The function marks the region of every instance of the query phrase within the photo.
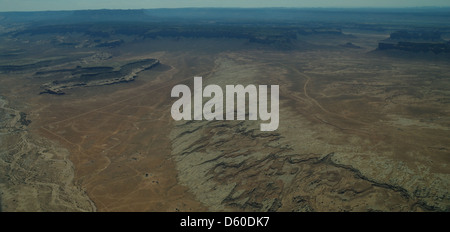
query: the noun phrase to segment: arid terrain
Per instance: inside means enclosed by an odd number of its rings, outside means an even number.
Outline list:
[[[145,18],[152,13],[132,12],[135,17],[119,24],[84,22],[91,13],[80,11],[66,22],[52,23],[46,17],[37,25],[29,23],[20,15],[1,13],[0,48],[0,211],[340,211],[450,211],[450,54],[449,43],[450,25],[443,23],[438,14],[436,20],[427,14],[410,16],[410,20],[400,21],[393,16],[392,22],[347,22],[347,16],[335,16],[340,20],[331,22],[317,16],[312,22],[302,19],[284,22],[239,23],[230,20],[215,24],[198,19],[180,24],[165,19],[160,21]],[[280,124],[276,131],[269,132],[259,131],[260,121],[175,121],[171,116],[171,106],[176,99],[170,96],[171,90],[178,83],[193,86],[193,76],[203,76],[203,85],[280,85]],[[128,13],[111,11],[103,14],[105,22],[111,15]]]

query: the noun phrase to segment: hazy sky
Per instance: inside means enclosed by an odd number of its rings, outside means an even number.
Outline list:
[[[30,11],[53,10],[93,9],[134,9],[167,8],[196,7],[406,7],[429,6],[445,6],[450,7],[450,0],[0,0],[0,11]]]

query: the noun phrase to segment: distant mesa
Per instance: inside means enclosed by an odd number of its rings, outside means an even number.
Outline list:
[[[42,61],[38,61],[34,63],[25,64],[13,65],[0,65],[0,73],[21,72],[20,71],[38,68],[48,66],[54,63],[54,61],[50,60],[46,60]]]
[[[361,47],[354,44],[350,42],[347,43],[340,46],[342,47],[356,49],[360,49]]]
[[[95,46],[98,47],[103,47],[112,48],[117,47],[123,44],[125,42],[122,40],[112,40],[110,41],[104,42],[97,45]]]
[[[80,87],[102,86],[120,83],[130,82],[134,80],[140,72],[150,69],[160,64],[160,61],[156,59],[144,59],[133,62],[123,65],[116,72],[113,67],[85,67],[85,68],[78,66],[73,69],[68,69],[54,70],[43,72],[37,72],[36,75],[44,75],[50,73],[69,73],[70,78],[62,80],[56,80],[41,86],[44,90],[39,93],[44,95],[45,93],[59,95],[65,94],[64,90]]]
[[[144,12],[146,10],[116,10],[118,9],[112,10],[105,9],[101,10],[81,10],[73,11],[71,15],[66,18],[75,21],[86,21],[90,22],[107,21],[145,21],[153,18]]]
[[[395,50],[411,52],[420,53],[418,52],[427,53],[431,52],[435,54],[450,53],[450,42],[442,39],[440,32],[418,32],[398,31],[392,33],[388,39],[379,42],[377,50],[382,51],[391,50]]]
[[[387,41],[394,41],[401,42],[399,41],[418,42],[444,42],[446,41],[442,39],[441,34],[440,32],[416,32],[402,31],[399,31],[391,33],[390,38],[387,39]]]
[[[155,21],[147,21],[143,20],[116,22],[129,15],[133,15],[132,12],[124,11],[99,11],[99,16],[95,15],[97,11],[75,11],[71,17],[77,17],[83,19],[88,19],[93,17],[92,23],[84,23],[77,20],[55,24],[45,24],[38,26],[28,27],[11,33],[12,37],[19,38],[23,36],[34,36],[50,34],[53,35],[65,35],[64,38],[51,40],[52,42],[61,46],[68,46],[79,48],[83,47],[114,48],[120,46],[126,42],[126,39],[116,39],[125,36],[129,36],[142,39],[180,38],[233,39],[245,40],[250,44],[264,45],[276,48],[291,49],[304,43],[298,39],[304,36],[316,35],[333,36],[343,36],[343,31],[339,28],[317,25],[312,26],[286,25],[268,27],[263,24],[250,23],[246,24],[221,24],[197,23],[193,24],[175,23],[155,23]],[[70,38],[70,35],[83,36],[82,39],[76,39]],[[138,11],[138,15],[145,16],[145,12]],[[106,20],[105,22],[99,22],[101,18]],[[65,20],[70,19],[69,15]]]

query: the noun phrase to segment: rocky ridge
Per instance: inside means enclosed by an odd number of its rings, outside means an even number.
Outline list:
[[[60,95],[65,94],[64,90],[80,87],[84,87],[101,86],[129,82],[134,80],[140,72],[153,68],[160,63],[158,59],[145,59],[126,64],[120,67],[119,71],[114,71],[114,67],[90,67],[86,68],[78,67],[74,69],[51,71],[54,72],[69,73],[67,78],[60,80],[56,80],[50,83],[45,84],[41,87],[44,89],[40,94],[46,93]],[[38,75],[44,73],[35,73]]]

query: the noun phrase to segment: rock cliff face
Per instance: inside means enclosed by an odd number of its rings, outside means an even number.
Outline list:
[[[391,34],[389,38],[380,42],[378,45],[378,50],[382,51],[387,50],[398,50],[403,51],[414,52],[418,53],[421,52],[426,53],[431,52],[435,54],[450,53],[450,42],[443,40],[439,32],[413,32],[399,31]]]
[[[445,43],[425,43],[407,42],[389,43],[381,42],[378,46],[378,50],[397,50],[413,52],[426,52],[424,53],[431,52],[437,54],[446,53],[450,53],[450,44],[449,42]]]
[[[445,41],[441,38],[441,33],[439,32],[414,32],[402,31],[392,32],[389,39],[391,40],[404,41],[414,41],[421,42],[419,41],[428,42],[441,42]]]
[[[52,72],[69,73],[69,78],[62,80],[56,80],[50,83],[43,85],[44,90],[40,94],[47,93],[60,95],[65,93],[64,90],[78,87],[101,86],[133,81],[140,72],[153,68],[160,63],[158,59],[144,59],[121,66],[118,71],[114,71],[114,67],[96,67],[84,68],[78,67],[74,69],[70,69],[51,71]],[[38,75],[43,74],[41,71]]]

